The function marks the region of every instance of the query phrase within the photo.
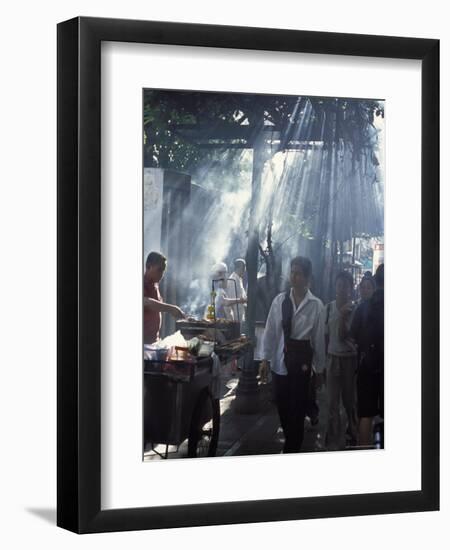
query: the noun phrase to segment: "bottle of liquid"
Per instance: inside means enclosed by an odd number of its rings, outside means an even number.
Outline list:
[[[211,295],[211,303],[208,305],[207,310],[207,318],[210,322],[215,320],[215,302],[216,292],[212,290]]]

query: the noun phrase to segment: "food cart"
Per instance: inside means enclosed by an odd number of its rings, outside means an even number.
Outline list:
[[[176,446],[177,450],[183,442],[187,440],[187,457],[215,456],[219,439],[220,421],[220,364],[242,355],[248,351],[250,345],[248,340],[240,337],[230,340],[226,338],[236,335],[236,327],[220,325],[201,321],[179,322],[176,327],[187,337],[193,335],[211,337],[211,330],[215,332],[216,340],[203,342],[203,346],[213,345],[211,349],[205,353],[200,346],[199,355],[192,355],[185,349],[178,348],[170,355],[156,355],[150,359],[144,359],[144,442],[162,458],[169,458],[169,446]],[[156,447],[161,444],[165,446],[165,452],[158,451]]]
[[[169,445],[179,446],[184,440],[188,439],[188,456],[214,456],[217,448],[220,422],[220,409],[219,400],[214,391],[213,382],[213,359],[209,357],[183,361],[169,360],[144,360],[144,438],[154,451],[156,445],[163,444],[167,447],[162,457],[167,458]]]

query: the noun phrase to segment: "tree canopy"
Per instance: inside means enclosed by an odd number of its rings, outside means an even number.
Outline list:
[[[320,141],[326,144],[343,140],[352,145],[356,158],[362,150],[370,146],[371,132],[375,114],[384,116],[383,105],[380,101],[368,99],[357,100],[342,98],[312,97],[234,93],[202,92],[159,90],[146,90],[144,94],[144,160],[146,166],[193,172],[203,162],[212,160],[216,150],[252,148],[260,132],[264,131],[273,154],[279,151],[304,147],[305,143]]]

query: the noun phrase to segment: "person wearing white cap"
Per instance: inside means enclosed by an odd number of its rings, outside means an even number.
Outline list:
[[[223,262],[219,262],[212,267],[211,274],[212,285],[216,293],[215,300],[215,312],[216,318],[223,318],[231,320],[234,320],[234,318],[231,306],[246,303],[246,298],[229,298],[226,291],[228,283],[227,279],[228,271],[227,265]]]

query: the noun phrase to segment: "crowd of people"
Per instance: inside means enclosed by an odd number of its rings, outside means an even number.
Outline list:
[[[266,382],[270,368],[275,400],[285,438],[284,453],[299,452],[302,447],[305,417],[311,407],[311,400],[315,400],[315,389],[326,388],[327,414],[325,446],[327,450],[338,450],[348,447],[369,447],[373,445],[373,418],[384,419],[384,263],[378,267],[374,276],[367,272],[359,284],[359,300],[354,299],[355,290],[352,275],[345,271],[338,273],[335,282],[335,300],[325,305],[309,289],[312,273],[312,266],[309,258],[297,257],[291,261],[290,290],[280,294],[273,300],[268,316],[264,333],[263,356],[260,366],[260,378]],[[346,425],[341,420],[341,401],[345,411]]]
[[[309,416],[313,424],[318,422],[317,390],[326,389],[326,450],[334,450],[358,446],[365,447],[373,445],[373,418],[383,419],[384,412],[384,263],[378,267],[374,276],[367,271],[355,290],[352,274],[347,271],[338,272],[335,281],[335,299],[325,305],[311,292],[312,264],[308,258],[300,256],[291,259],[289,289],[277,295],[272,302],[266,321],[262,341],[259,374],[262,384],[271,379],[274,398],[285,440],[283,453],[301,452],[303,440],[305,416]],[[226,264],[221,262],[214,265],[210,274],[212,283],[216,318],[245,321],[247,297],[244,282],[246,263],[241,257],[234,260],[234,270],[229,278]],[[147,258],[144,279],[144,344],[158,340],[162,313],[167,312],[177,319],[186,316],[179,307],[164,302],[159,292],[159,284],[167,265],[166,257],[156,252],[151,252]],[[341,403],[345,412],[346,422],[342,422]]]

